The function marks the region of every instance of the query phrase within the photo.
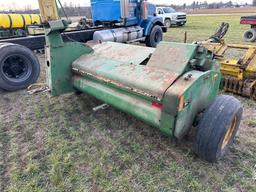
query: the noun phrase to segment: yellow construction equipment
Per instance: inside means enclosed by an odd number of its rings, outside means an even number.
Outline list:
[[[225,91],[230,92],[254,99],[256,101],[256,46],[251,45],[231,44],[226,44],[223,38],[228,30],[229,26],[227,23],[223,23],[217,33],[208,40],[204,42],[200,42],[203,46],[213,53],[215,57],[219,62],[221,66],[221,70],[223,77],[223,81],[222,86]],[[236,52],[236,54],[233,53]]]

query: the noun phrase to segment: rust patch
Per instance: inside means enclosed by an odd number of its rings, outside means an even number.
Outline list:
[[[42,128],[38,128],[34,136],[36,149],[39,155],[41,155],[45,153],[45,133],[43,129]]]
[[[172,47],[168,44],[160,44],[154,53],[153,53],[147,66],[160,68],[165,69],[171,71],[176,71],[180,69],[181,69],[182,72],[183,70],[186,66],[188,62],[188,60],[186,57],[186,48]]]
[[[25,142],[23,127],[19,127],[16,134],[16,142],[15,140],[17,147],[17,156],[18,162],[20,166],[21,169],[24,170],[26,169],[28,162],[28,151],[29,153],[28,143]]]
[[[156,49],[142,47],[108,42],[94,47],[94,53],[88,55],[84,55],[73,63],[73,70],[76,75],[80,74],[85,77],[87,76],[105,82],[105,83],[114,85],[145,96],[153,98],[161,102],[166,91],[173,83],[185,70],[188,64],[190,58],[195,48],[196,47],[187,47],[182,45],[162,44]],[[138,65],[150,56],[151,56],[147,65]],[[152,55],[148,53],[153,53]]]
[[[92,71],[81,69],[73,68],[74,73],[83,76],[87,76],[104,82],[107,84],[111,84],[116,86],[136,93],[148,97],[155,99],[158,101],[162,101],[163,95],[167,88],[174,82],[178,75],[177,74],[155,68],[143,66],[139,66],[142,70],[136,73],[136,65],[122,65],[116,67],[117,73],[121,80],[122,78],[126,81],[118,81],[112,78],[109,78],[101,74],[100,75]],[[155,86],[150,86],[153,82]],[[144,83],[145,87],[142,87]]]
[[[141,95],[155,99],[158,101],[160,101],[163,99],[161,98],[160,98],[152,94],[142,91],[138,89],[127,86],[109,79],[105,78],[101,76],[86,72],[80,71],[78,69],[74,69],[73,67],[73,72],[74,70],[76,74],[80,74],[82,76],[87,76],[91,78],[96,79],[103,82],[107,84],[111,84],[117,87],[119,87],[126,90],[134,92]]]
[[[111,42],[103,42],[102,44],[98,44],[92,47],[94,51],[90,56],[98,58],[100,57],[117,61],[122,62],[139,65],[155,51],[155,48],[144,47],[140,46],[124,44],[117,43]],[[88,57],[88,55],[85,55],[76,61],[82,60]]]

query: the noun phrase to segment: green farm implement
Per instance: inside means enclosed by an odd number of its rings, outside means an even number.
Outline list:
[[[226,153],[229,147],[233,142],[241,121],[242,109],[240,102],[231,96],[217,96],[221,79],[219,64],[212,58],[212,54],[206,49],[200,45],[163,42],[155,49],[153,48],[109,42],[98,43],[89,45],[76,42],[64,42],[60,33],[68,26],[68,22],[59,19],[57,8],[55,0],[39,0],[41,14],[46,30],[46,61],[49,87],[53,96],[57,96],[77,90],[93,96],[102,101],[133,116],[158,129],[165,134],[174,138],[181,139],[190,131],[192,126],[196,127],[196,134],[194,148],[195,153],[202,159],[210,162],[214,162],[222,158]]]

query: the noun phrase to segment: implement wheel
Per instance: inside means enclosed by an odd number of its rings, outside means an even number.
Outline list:
[[[37,81],[40,71],[40,66],[39,62],[37,58],[32,51],[25,47],[20,45],[8,43],[2,43],[4,44],[0,44],[0,88],[1,88],[7,91],[15,91],[17,90],[26,88]]]
[[[161,27],[162,26],[156,25],[152,28],[152,29],[149,36],[146,37],[146,42],[145,40],[146,46],[151,47],[156,47],[157,45],[158,44],[159,44],[161,40],[162,42],[163,36],[163,31]]]
[[[244,41],[247,42],[254,42],[256,39],[256,29],[255,28],[251,28],[253,29],[247,30],[244,34]]]
[[[229,148],[233,143],[241,121],[243,110],[241,104],[238,100],[231,96],[218,96],[214,102],[206,111],[203,115],[199,123],[195,141],[194,148],[195,153],[202,159],[211,162],[215,162],[221,159],[227,152]]]

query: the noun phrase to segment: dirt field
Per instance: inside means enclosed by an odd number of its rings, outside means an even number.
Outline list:
[[[102,191],[186,191],[191,192],[195,191],[238,192],[256,192],[256,105],[254,101],[236,96],[242,103],[244,107],[244,115],[240,131],[230,152],[223,160],[216,164],[209,164],[198,159],[191,151],[192,139],[188,139],[178,142],[171,141],[171,139],[162,135],[159,131],[111,107],[105,110],[94,113],[91,109],[102,103],[86,95],[69,94],[64,96],[51,98],[47,93],[28,95],[25,90],[13,93],[1,93],[0,98],[0,191],[30,192],[35,191],[39,192],[74,191],[89,191],[93,192]],[[221,21],[228,20],[231,24],[231,31],[226,40],[233,42],[241,42],[241,34],[246,27],[238,26],[238,16],[198,17],[189,17],[189,24],[183,28],[172,28],[165,36],[165,40],[182,41],[184,31],[188,31],[189,37],[189,42],[208,38],[215,30],[217,24]],[[42,66],[42,72],[39,82],[45,82],[44,62],[44,55],[39,55]]]

